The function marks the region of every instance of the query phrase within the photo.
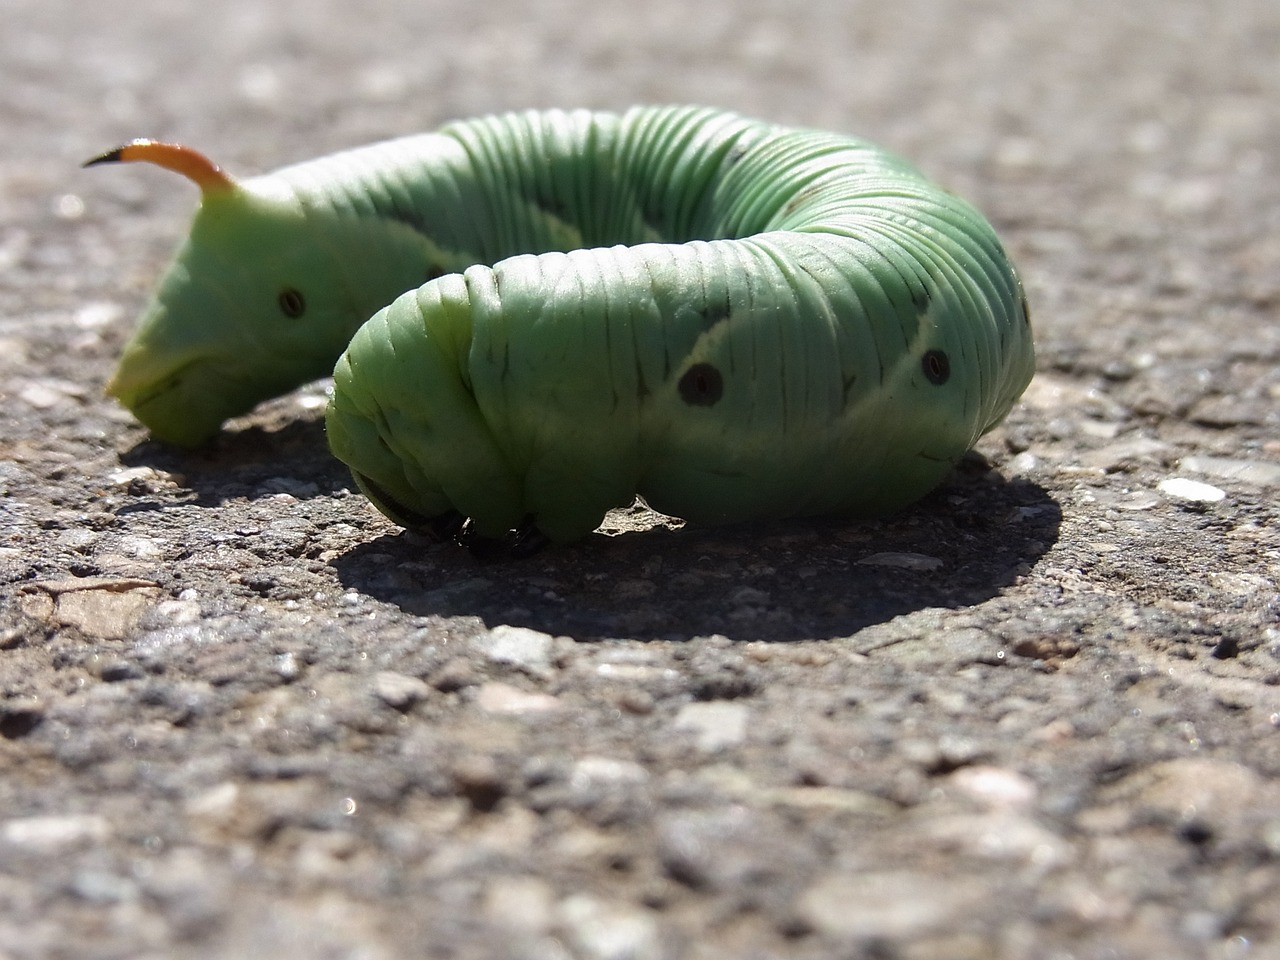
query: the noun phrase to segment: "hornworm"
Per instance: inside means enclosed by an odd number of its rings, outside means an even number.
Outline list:
[[[884,513],[933,489],[977,438],[1003,418],[1031,379],[1034,362],[1028,312],[1020,281],[992,228],[980,214],[889,152],[851,136],[779,126],[705,108],[665,107],[610,113],[532,112],[451,123],[438,131],[350,150],[240,182],[188,148],[140,140],[89,162],[146,160],[188,175],[204,194],[190,234],[128,345],[109,389],[161,439],[192,446],[214,435],[225,419],[332,369],[336,380],[327,415],[328,440],[375,506],[401,524],[453,536],[467,523],[473,537],[567,541],[592,531],[608,509],[641,496],[657,510],[706,524],[799,515]]]

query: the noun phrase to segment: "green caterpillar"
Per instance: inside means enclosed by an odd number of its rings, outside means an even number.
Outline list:
[[[109,389],[160,438],[187,446],[204,442],[227,418],[338,366],[326,420],[330,445],[377,508],[404,526],[478,538],[568,541],[595,530],[607,510],[642,496],[657,510],[706,524],[800,515],[869,515],[894,510],[928,493],[982,434],[1004,417],[1032,377],[1034,358],[1027,306],[1018,276],[988,222],[891,153],[852,137],[772,125],[709,109],[671,106],[611,113],[533,112],[453,123],[439,131],[368,146],[238,182],[190,149],[140,140],[89,162],[142,159],[185,173],[201,186],[204,198],[187,240],[127,347]]]

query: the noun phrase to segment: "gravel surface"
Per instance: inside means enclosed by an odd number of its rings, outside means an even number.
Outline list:
[[[1280,6],[1270,0],[1077,0],[741,1],[558,0],[534,7],[399,0],[247,2],[5,0],[0,46],[0,598],[0,958],[491,958],[517,960],[1280,958],[1280,531]],[[183,230],[195,192],[158,170],[78,170],[79,161],[136,135],[185,140],[242,174],[469,115],[524,106],[624,106],[637,102],[706,102],[777,120],[858,132],[904,153],[988,212],[1024,273],[1037,329],[1040,371],[1020,406],[940,491],[902,515],[865,525],[810,521],[708,532],[629,510],[588,541],[497,566],[399,531],[373,512],[325,450],[322,382],[264,406],[191,455],[155,443],[101,391],[139,307]]]

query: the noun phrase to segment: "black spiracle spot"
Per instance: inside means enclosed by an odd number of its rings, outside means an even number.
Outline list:
[[[934,349],[926,352],[922,358],[922,369],[925,376],[930,382],[936,385],[946,384],[950,376],[950,363],[946,353],[941,350]]]
[[[690,367],[681,378],[678,385],[681,398],[689,405],[698,406],[712,406],[720,400],[723,394],[723,377],[719,370],[709,363],[697,363]]]
[[[301,292],[295,288],[289,287],[284,289],[278,294],[277,303],[282,313],[288,318],[299,318],[305,313],[306,307],[305,300]]]

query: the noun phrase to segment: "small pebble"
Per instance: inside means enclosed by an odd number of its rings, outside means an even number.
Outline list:
[[[92,904],[101,905],[130,902],[136,900],[138,895],[137,885],[129,879],[107,871],[88,868],[77,873],[72,882],[72,890],[80,898]]]
[[[142,466],[114,470],[108,477],[109,482],[118,486],[129,486],[137,484],[149,489],[164,485],[174,485],[174,475],[151,467]]]
[[[163,541],[152,537],[134,536],[122,537],[119,543],[119,551],[127,557],[144,560],[153,560],[163,557],[167,544]]]
[[[480,678],[473,664],[464,657],[456,657],[447,661],[431,674],[428,681],[431,686],[442,692],[452,692],[480,683]]]
[[[151,589],[140,589],[121,593],[105,590],[91,590],[71,592],[58,596],[55,618],[62,624],[79,628],[86,635],[102,639],[125,639],[131,635],[136,624],[146,610],[151,606],[158,591]]]
[[[622,709],[634,715],[643,716],[651,714],[654,710],[656,705],[653,696],[644,690],[630,689],[622,691],[617,697],[616,704]]]
[[[233,782],[225,781],[191,797],[185,804],[186,815],[196,821],[217,825],[229,824],[234,818],[242,793],[241,788]]]
[[[202,850],[192,847],[178,847],[154,862],[140,881],[147,897],[163,906],[165,918],[177,938],[189,939],[221,924],[238,889],[227,873],[225,868]]]
[[[657,854],[666,876],[692,889],[704,891],[744,891],[760,883],[762,878],[786,873],[789,868],[807,871],[807,853],[794,847],[790,839],[784,838],[759,811],[742,804],[732,803],[710,809],[666,811],[658,819]]]
[[[193,623],[199,620],[201,615],[201,606],[192,599],[179,599],[160,602],[155,609],[156,615],[173,624],[184,624]],[[184,591],[184,593],[191,593],[195,591]]]
[[[1257,597],[1261,602],[1274,597],[1277,592],[1275,581],[1258,573],[1246,572],[1216,571],[1209,574],[1209,579],[1215,588],[1239,597]]]
[[[1280,788],[1248,767],[1231,761],[1191,757],[1158,762],[1133,773],[1112,785],[1108,792],[1113,803],[1109,810],[1122,823],[1161,823],[1182,833],[1184,839],[1252,836],[1259,826],[1259,811],[1280,809]]]
[[[1223,490],[1208,484],[1184,478],[1177,477],[1164,479],[1158,485],[1158,489],[1167,496],[1192,502],[1209,503],[1215,503],[1224,500],[1226,495]]]
[[[1036,784],[1029,778],[1013,770],[987,765],[975,765],[960,768],[951,775],[950,783],[962,793],[990,809],[1029,809],[1035,802],[1039,793]]]
[[[1121,470],[1126,464],[1139,463],[1159,464],[1170,449],[1170,443],[1135,435],[1082,454],[1081,461],[1084,465],[1097,467],[1109,472]]]
[[[1071,845],[1061,837],[1026,816],[1005,811],[940,817],[929,820],[922,825],[922,834],[939,849],[957,851],[987,860],[1021,863],[1041,869],[1057,867],[1071,862],[1074,854]]]
[[[9,819],[0,828],[0,838],[11,845],[48,853],[53,853],[82,846],[104,842],[111,834],[110,824],[103,816],[89,814],[75,814],[63,816],[39,816]]]
[[[674,727],[677,731],[691,733],[699,749],[704,752],[711,753],[737,746],[745,740],[750,709],[744,704],[732,701],[719,700],[691,703],[682,707],[675,718]]]
[[[76,400],[84,396],[85,392],[83,386],[67,381],[50,378],[25,381],[16,391],[18,397],[31,407],[42,410],[53,408],[72,400]]]
[[[1102,505],[1129,512],[1141,512],[1153,509],[1161,505],[1161,500],[1157,495],[1149,491],[1127,491],[1123,493],[1099,493],[1098,502]]]
[[[668,674],[669,668],[640,664],[607,662],[598,664],[595,669],[596,674],[602,678],[633,684],[660,680]]]
[[[766,592],[750,586],[744,586],[735,590],[726,598],[728,602],[737,605],[761,606],[770,603],[770,595]]]
[[[1194,456],[1181,459],[1180,465],[1182,469],[1224,479],[1228,479],[1263,487],[1280,486],[1280,464],[1266,461],[1237,459],[1207,456]]]
[[[800,918],[811,928],[835,939],[863,942],[882,940],[893,942],[914,938],[961,923],[972,906],[988,895],[983,885],[971,878],[946,877],[904,870],[885,872],[867,872],[854,875],[831,874],[820,880],[801,897],[799,904]]]
[[[607,902],[588,894],[578,894],[567,898],[559,905],[560,924],[575,949],[574,954],[584,960],[659,960],[663,955],[657,923],[649,911],[628,904]]]
[[[507,793],[507,786],[495,761],[492,757],[484,755],[469,755],[459,760],[455,765],[453,771],[453,782],[456,790],[467,799],[475,810],[485,812],[493,810]]]
[[[430,691],[429,685],[418,678],[391,671],[383,671],[376,674],[373,679],[373,689],[375,694],[390,707],[399,710],[407,710],[420,700],[425,699]]]
[[[1029,452],[1022,452],[1013,457],[1009,465],[1010,472],[1015,475],[1023,476],[1035,473],[1040,465],[1040,458]]]
[[[602,787],[620,786],[635,787],[648,782],[649,775],[646,769],[638,763],[606,757],[589,756],[582,758],[575,763],[570,779],[571,787],[576,790],[584,790]]]
[[[472,646],[493,662],[517,667],[534,676],[543,677],[549,676],[552,671],[552,656],[554,639],[551,635],[527,628],[507,625],[501,625],[472,639]]]
[[[508,876],[494,878],[487,886],[482,905],[482,912],[491,922],[526,936],[543,936],[549,932],[553,921],[554,901],[554,891],[548,883],[535,877],[523,876]]]
[[[142,678],[146,674],[137,663],[131,661],[118,659],[111,659],[101,663],[98,669],[98,676],[105,682],[112,683]]]
[[[547,694],[527,692],[511,685],[499,682],[489,682],[482,685],[477,693],[476,702],[480,709],[490,713],[505,714],[529,714],[553,712],[562,709],[562,703],[555,697]]]
[[[108,301],[90,301],[76,310],[74,317],[74,321],[77,327],[84,330],[96,329],[114,322],[124,315],[124,308],[119,304]]]
[[[61,531],[57,535],[57,543],[64,548],[81,552],[86,552],[101,538],[101,534],[94,531],[82,528],[75,528]]]

